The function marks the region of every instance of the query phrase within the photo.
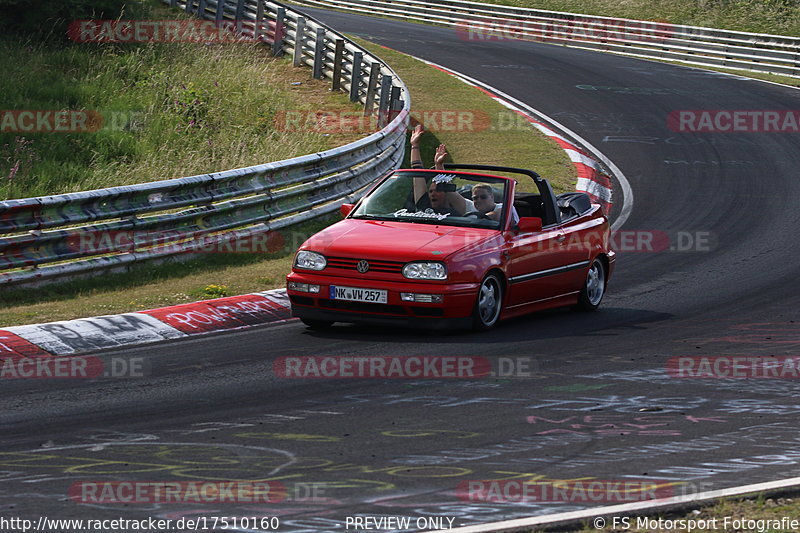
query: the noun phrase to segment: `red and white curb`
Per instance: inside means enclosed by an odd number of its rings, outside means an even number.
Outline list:
[[[531,125],[555,141],[566,153],[577,170],[578,178],[576,190],[587,193],[593,201],[602,205],[606,213],[610,214],[613,201],[613,189],[611,177],[605,169],[607,168],[620,185],[623,201],[618,214],[612,225],[612,230],[617,230],[623,225],[629,216],[633,206],[633,194],[629,182],[619,168],[597,149],[584,139],[556,121],[515,98],[497,89],[475,79],[432,62],[416,57],[410,56],[428,65],[454,77],[467,84],[476,88],[506,107],[525,118]]]
[[[269,291],[183,304],[145,311],[39,324],[9,327],[0,330],[0,357],[30,357],[54,355],[75,355],[102,350],[182,338],[195,335],[238,329],[288,320],[291,316],[289,299],[284,288]]]

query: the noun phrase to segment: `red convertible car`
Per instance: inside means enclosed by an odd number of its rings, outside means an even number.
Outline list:
[[[293,314],[311,328],[326,328],[335,322],[401,324],[428,328],[451,327],[490,328],[503,319],[551,307],[567,306],[590,311],[599,307],[614,267],[615,253],[610,249],[610,224],[599,206],[582,193],[566,193],[556,197],[549,183],[531,170],[481,165],[447,165],[445,170],[398,170],[391,173],[356,204],[344,204],[341,209],[346,218],[309,238],[299,249],[286,283]],[[494,173],[512,174],[520,179],[505,177]]]

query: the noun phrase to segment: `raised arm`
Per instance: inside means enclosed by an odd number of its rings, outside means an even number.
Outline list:
[[[444,170],[444,161],[448,154],[446,146],[444,144],[440,144],[437,148],[434,157],[435,170]]]
[[[423,124],[418,124],[412,132],[410,139],[410,163],[412,168],[419,169],[424,168],[421,156],[420,147],[420,140],[425,131]],[[414,203],[418,202],[427,192],[427,183],[423,177],[418,177],[413,180]]]

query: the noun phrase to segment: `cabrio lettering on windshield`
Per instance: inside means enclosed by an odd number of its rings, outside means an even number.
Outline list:
[[[397,216],[425,218],[440,220],[447,218],[450,214],[441,214],[433,212],[410,212],[406,209],[402,209],[395,212],[394,215]]]

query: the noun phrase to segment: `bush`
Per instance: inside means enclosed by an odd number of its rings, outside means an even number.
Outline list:
[[[21,35],[27,35],[39,38],[45,38],[66,39],[66,30],[70,21],[82,19],[115,19],[124,13],[128,16],[128,8],[133,2],[129,0],[39,0],[35,3],[28,0],[0,0],[0,31]]]

